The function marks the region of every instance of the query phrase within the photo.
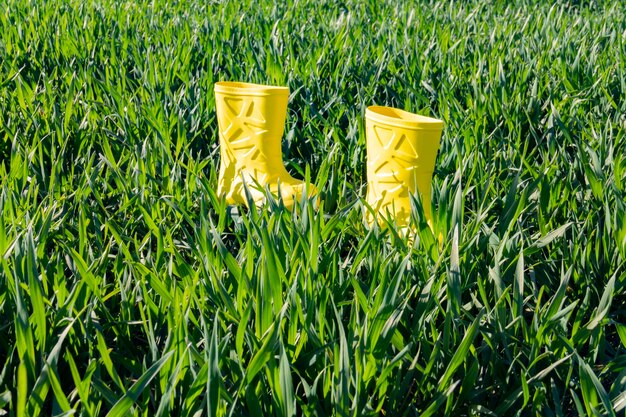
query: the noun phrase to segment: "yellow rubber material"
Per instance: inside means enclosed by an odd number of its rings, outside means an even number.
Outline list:
[[[419,192],[428,224],[432,228],[431,197],[430,198],[431,182],[444,123],[440,120],[411,113],[391,107],[371,106],[366,109],[367,179],[368,183],[366,200],[376,214],[375,219],[368,213],[367,220],[371,225],[375,220],[381,225],[385,224],[384,220],[389,214],[399,228],[406,227],[410,221],[410,195]]]
[[[265,187],[269,188],[274,197],[278,198],[279,192],[286,207],[290,209],[306,193],[308,197],[319,193],[312,183],[305,191],[305,183],[290,176],[283,164],[281,144],[286,119],[289,91],[287,87],[271,86],[237,82],[218,82],[214,86],[218,124],[221,162],[218,183],[218,196],[224,196],[227,204],[247,204],[244,183],[247,187],[257,207],[263,205],[266,199]]]

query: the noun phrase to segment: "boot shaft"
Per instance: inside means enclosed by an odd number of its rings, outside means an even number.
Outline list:
[[[216,108],[218,122],[220,146],[223,151],[223,163],[236,167],[236,171],[257,171],[266,172],[274,166],[282,166],[282,159],[281,140],[284,130],[284,124],[286,119],[289,91],[287,87],[278,87],[236,82],[217,82],[215,86]]]
[[[215,84],[216,109],[219,131],[220,153],[220,170],[218,180],[217,194],[224,199],[227,204],[239,204],[248,205],[250,197],[257,207],[265,204],[268,190],[275,198],[281,198],[286,208],[290,209],[305,195],[312,196],[318,193],[313,183],[308,185],[290,176],[283,164],[281,142],[286,118],[289,93],[288,88],[235,82],[220,82]]]
[[[385,216],[387,210],[394,215],[400,224],[408,223],[410,215],[410,195],[420,191],[426,216],[430,220],[430,185],[443,126],[440,120],[418,115],[394,108],[378,106],[370,106],[366,111],[367,178],[368,182],[367,200],[374,210]]]

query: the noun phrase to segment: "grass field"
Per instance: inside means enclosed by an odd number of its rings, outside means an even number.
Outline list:
[[[289,416],[296,415],[377,416],[524,416],[625,415],[626,403],[626,6],[623,1],[584,4],[524,1],[515,6],[502,2],[294,1],[289,5],[213,1],[7,0],[0,7],[0,416]],[[219,158],[213,84],[221,79],[290,86],[291,93],[283,152],[288,170],[296,177],[308,178],[320,188],[323,202],[318,211],[306,200],[292,213],[276,202],[259,211],[230,212],[215,194]],[[434,234],[424,224],[420,201],[415,201],[416,240],[407,243],[392,230],[369,229],[364,223],[365,169],[364,110],[371,104],[392,106],[444,119],[445,127],[433,182]]]

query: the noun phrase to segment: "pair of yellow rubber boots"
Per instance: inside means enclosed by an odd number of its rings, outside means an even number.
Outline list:
[[[217,82],[215,90],[221,158],[218,186],[218,196],[224,196],[227,204],[247,204],[246,187],[257,207],[265,202],[267,187],[275,197],[281,197],[285,206],[290,209],[303,195],[311,197],[319,193],[313,184],[306,186],[304,182],[291,177],[283,165],[281,143],[286,118],[289,92],[288,88],[236,82]],[[410,196],[420,191],[425,216],[430,225],[432,220],[430,196],[431,181],[443,126],[442,121],[389,107],[371,106],[366,109],[367,173],[368,184],[366,201],[374,211],[374,216],[369,215],[367,219],[371,225],[376,218],[379,224],[385,224],[385,219],[390,218],[400,227],[408,226],[410,219]]]

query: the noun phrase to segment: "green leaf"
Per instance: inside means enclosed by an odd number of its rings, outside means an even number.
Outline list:
[[[279,368],[280,380],[280,387],[282,402],[283,414],[285,416],[296,416],[296,400],[294,394],[290,365],[284,348],[281,343],[281,351]]]
[[[437,413],[442,404],[447,401],[454,391],[460,382],[461,381],[455,381],[443,392],[438,394],[434,401],[432,401],[429,407],[420,414],[421,417],[429,417],[441,414]]]
[[[208,357],[209,371],[207,377],[207,383],[206,387],[207,391],[207,404],[209,416],[213,417],[219,415],[217,414],[219,403],[220,389],[222,377],[220,373],[219,367],[218,332],[219,320],[216,315],[213,326],[209,347]]]
[[[457,318],[460,314],[461,296],[461,283],[459,259],[459,226],[455,224],[453,235],[452,245],[450,259],[450,270],[448,276],[447,288],[448,290],[449,308]]]
[[[556,239],[562,237],[570,226],[572,225],[572,222],[568,222],[544,236],[536,240],[535,245],[536,247],[541,248],[546,246]]]
[[[16,405],[17,413],[17,417],[26,417],[26,412],[25,414],[26,406],[27,394],[29,389],[28,384],[28,379],[26,367],[23,361],[20,361],[17,372],[17,407]]]
[[[618,334],[623,347],[626,348],[626,325],[616,323],[615,326],[616,326],[616,330]]]
[[[106,417],[125,417],[133,404],[138,400],[140,395],[149,384],[151,380],[155,377],[163,366],[173,354],[175,352],[171,351],[164,355],[148,369],[138,379],[126,393],[118,400],[107,414]]]
[[[456,350],[452,358],[449,362],[443,375],[438,383],[440,391],[447,390],[448,384],[455,371],[466,359],[466,357],[473,342],[479,331],[479,324],[484,314],[484,310],[481,310],[467,330],[459,346]]]
[[[246,369],[246,380],[248,384],[251,384],[255,377],[273,355],[278,338],[278,327],[275,321],[267,330],[263,338],[263,344],[253,356]]]
[[[615,416],[611,401],[606,391],[596,375],[588,364],[580,356],[576,355],[579,363],[579,370],[581,389],[587,411],[590,415],[593,414],[598,405],[598,395],[605,409],[605,413],[609,416]]]

